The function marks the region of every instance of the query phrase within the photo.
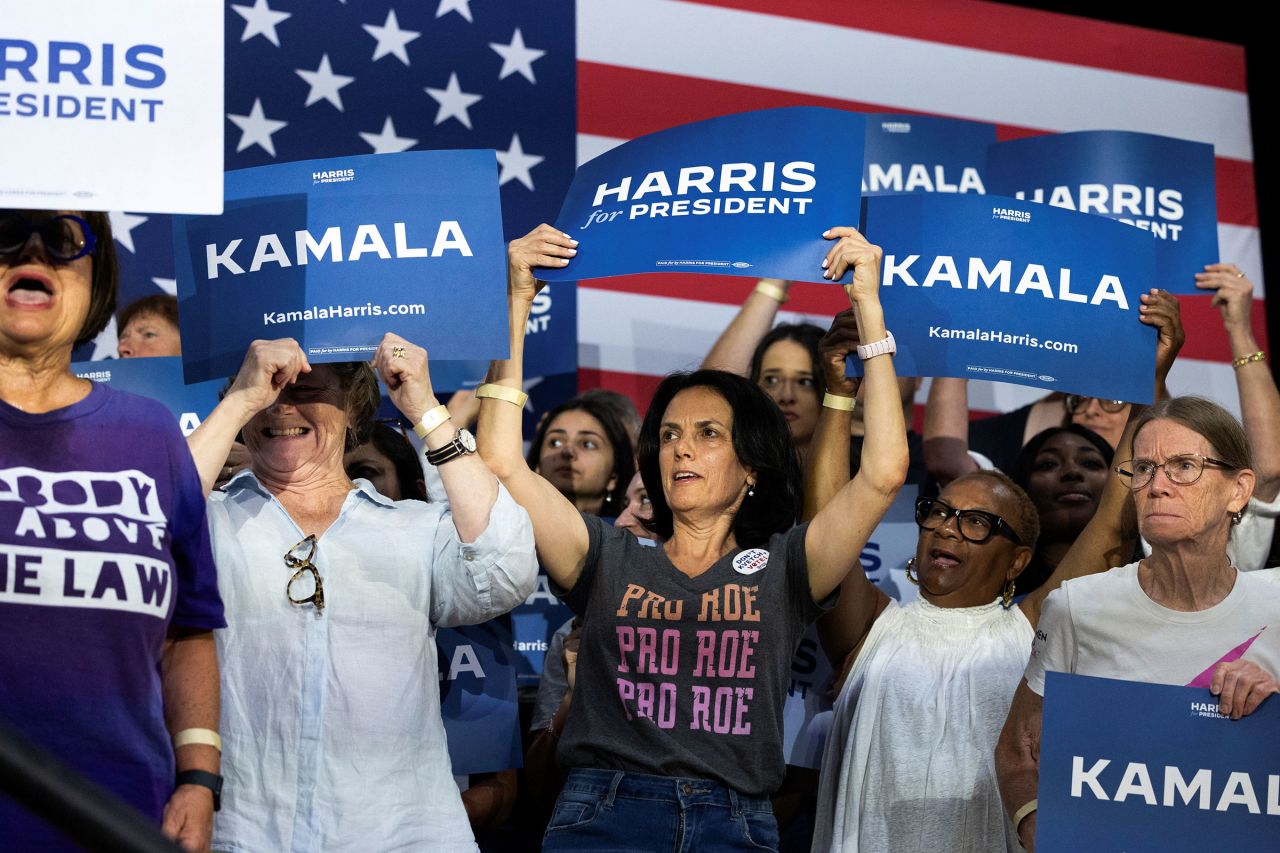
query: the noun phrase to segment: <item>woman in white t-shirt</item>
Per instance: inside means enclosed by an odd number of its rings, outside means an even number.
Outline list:
[[[1253,712],[1270,695],[1280,691],[1274,674],[1280,671],[1280,589],[1262,578],[1237,571],[1227,556],[1227,542],[1248,503],[1255,484],[1248,441],[1235,418],[1216,404],[1197,397],[1180,397],[1160,403],[1139,417],[1129,447],[1131,459],[1116,468],[1132,488],[1140,531],[1153,548],[1150,557],[1103,574],[1066,582],[1046,600],[1031,656],[995,753],[1002,796],[1027,850],[1034,850],[1036,794],[1045,672],[1054,671],[1154,683],[1207,687],[1219,698],[1219,711],[1236,719]]]

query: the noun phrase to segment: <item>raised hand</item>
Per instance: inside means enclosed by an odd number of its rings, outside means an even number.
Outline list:
[[[835,395],[851,397],[856,395],[860,382],[857,378],[846,376],[846,357],[861,344],[854,308],[848,308],[837,314],[833,319],[831,326],[819,343],[819,351],[828,391]]]
[[[512,241],[508,245],[508,282],[509,296],[531,302],[543,284],[536,279],[535,270],[539,268],[562,268],[576,255],[578,242],[557,229],[545,223],[538,226],[525,236]]]
[[[412,423],[417,423],[426,412],[438,405],[431,383],[428,367],[428,358],[426,350],[394,334],[386,333],[379,345],[372,360],[373,367],[387,387],[390,398],[399,411]]]
[[[849,269],[853,270],[853,283],[845,287],[850,299],[856,305],[871,301],[878,301],[878,292],[880,284],[880,268],[883,252],[881,248],[868,242],[857,230],[851,227],[834,227],[822,233],[825,239],[837,241],[829,249],[822,263],[825,278],[837,282]]]
[[[1196,274],[1196,287],[1205,290],[1212,290],[1214,294],[1211,304],[1219,309],[1225,326],[1230,330],[1234,327],[1250,328],[1251,307],[1254,285],[1234,264],[1220,263],[1206,266],[1204,272]]]
[[[284,386],[293,383],[301,373],[310,373],[311,367],[301,348],[293,338],[271,340],[255,340],[249,346],[244,361],[225,398],[236,402],[242,409],[245,420],[274,404]]]
[[[1141,303],[1139,310],[1140,322],[1157,327],[1158,333],[1156,361],[1156,376],[1158,382],[1164,382],[1185,340],[1185,335],[1181,320],[1179,303],[1173,295],[1164,290],[1152,289],[1149,293],[1140,295]]]

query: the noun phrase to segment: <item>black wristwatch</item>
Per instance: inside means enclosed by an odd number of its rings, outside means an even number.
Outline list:
[[[476,443],[474,437],[468,430],[459,428],[452,441],[435,450],[431,450],[426,453],[426,460],[435,467],[465,454],[475,453],[476,449]]]
[[[223,782],[223,776],[200,770],[187,770],[176,773],[175,787],[185,784],[199,785],[210,789],[213,794],[213,803],[215,812],[219,811],[221,806],[221,797]]]

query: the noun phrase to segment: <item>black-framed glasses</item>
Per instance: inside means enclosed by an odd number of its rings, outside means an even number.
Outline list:
[[[1008,522],[996,514],[978,509],[957,509],[938,498],[921,497],[916,500],[916,522],[922,530],[935,530],[942,526],[949,519],[954,517],[957,521],[957,530],[964,539],[976,544],[985,543],[997,534],[1004,535],[1018,545],[1023,544],[1021,538]]]
[[[1168,458],[1162,463],[1149,459],[1138,458],[1122,463],[1115,469],[1117,473],[1129,479],[1129,487],[1135,491],[1146,487],[1154,477],[1157,469],[1163,470],[1167,479],[1172,483],[1178,485],[1192,485],[1200,479],[1206,466],[1210,466],[1226,470],[1237,470],[1234,466],[1224,461],[1198,454],[1179,454]]]
[[[313,561],[317,546],[317,537],[313,534],[308,536],[290,549],[284,556],[285,564],[295,570],[286,587],[286,594],[290,602],[299,605],[313,603],[318,611],[323,611],[325,605],[322,579]],[[298,592],[305,593],[300,597],[295,594],[295,583],[301,584]]]
[[[1109,413],[1116,413],[1122,411],[1128,403],[1122,400],[1111,400],[1072,394],[1067,394],[1063,400],[1065,409],[1072,414],[1077,414],[1087,409],[1090,403],[1096,399],[1103,411]]]
[[[71,214],[56,215],[45,219],[33,219],[19,211],[0,211],[0,255],[14,254],[22,251],[28,243],[32,234],[39,234],[44,250],[50,257],[59,261],[70,262],[91,253],[96,245],[96,237],[89,223],[81,217]]]

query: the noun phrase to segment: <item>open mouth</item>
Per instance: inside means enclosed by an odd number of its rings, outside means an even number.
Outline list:
[[[701,478],[698,475],[692,472],[683,471],[679,472],[676,472],[672,479],[677,483],[688,482]]]
[[[933,548],[929,553],[930,560],[935,567],[944,568],[951,568],[960,564],[961,560],[953,553],[945,549],[937,548]]]
[[[52,301],[53,291],[48,282],[38,278],[24,276],[11,283],[7,295],[7,301],[21,305],[46,305]]]

